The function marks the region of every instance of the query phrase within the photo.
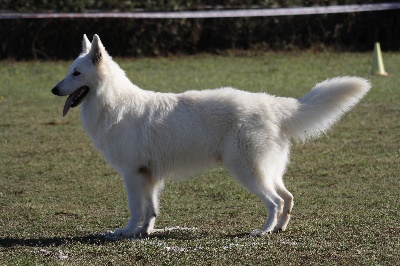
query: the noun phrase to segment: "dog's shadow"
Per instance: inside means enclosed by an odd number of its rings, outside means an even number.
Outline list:
[[[118,241],[123,241],[130,240],[134,241],[136,240],[157,239],[162,241],[175,240],[191,240],[203,238],[207,237],[208,233],[196,233],[184,230],[180,231],[178,232],[168,232],[156,233],[144,238],[113,239],[108,238],[101,234],[96,234],[80,236],[64,237],[50,237],[28,238],[11,238],[13,237],[0,238],[0,247],[8,248],[16,246],[37,247],[45,247],[54,246],[56,247],[65,245],[78,243],[88,245],[101,245]],[[241,238],[250,236],[246,233],[238,233],[240,234],[229,235],[225,235],[225,238]]]
[[[99,245],[103,244],[108,241],[104,236],[98,235],[87,235],[85,236],[61,237],[48,237],[30,238],[26,239],[24,238],[12,238],[8,237],[0,239],[0,247],[6,247],[20,246],[37,247],[60,246],[65,245],[73,243],[79,243],[95,245]]]

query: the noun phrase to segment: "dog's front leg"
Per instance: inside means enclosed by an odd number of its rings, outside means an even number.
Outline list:
[[[143,177],[139,175],[123,175],[123,178],[125,186],[128,203],[128,207],[130,212],[130,218],[125,228],[119,228],[112,232],[107,232],[106,237],[114,239],[122,238],[131,237],[135,236],[135,233],[139,226],[143,218],[144,205],[146,198],[146,189],[144,183]]]
[[[159,212],[159,194],[163,187],[163,181],[158,181],[148,180],[147,193],[147,199],[145,205],[146,208],[144,214],[143,224],[138,229],[136,233],[136,237],[145,237],[149,235],[149,234],[153,232],[156,218]]]

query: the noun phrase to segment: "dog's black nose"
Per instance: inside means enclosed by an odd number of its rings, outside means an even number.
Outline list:
[[[58,95],[59,93],[58,87],[54,87],[51,91],[54,95]]]

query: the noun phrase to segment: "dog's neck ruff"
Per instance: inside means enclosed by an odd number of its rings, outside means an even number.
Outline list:
[[[108,134],[111,129],[116,125],[125,117],[127,113],[131,113],[135,118],[135,113],[143,108],[143,97],[146,93],[142,90],[134,85],[126,77],[119,79],[120,82],[119,86],[111,82],[103,83],[98,88],[91,88],[89,94],[80,106],[80,110],[83,127],[98,149],[101,149],[103,137]]]

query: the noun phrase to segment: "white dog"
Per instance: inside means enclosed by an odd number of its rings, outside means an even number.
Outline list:
[[[64,117],[70,108],[81,105],[81,116],[84,128],[89,136],[108,162],[122,175],[126,190],[130,214],[130,218],[126,227],[108,233],[109,237],[115,238],[132,236],[141,237],[148,235],[153,231],[156,217],[159,211],[159,194],[166,176],[192,174],[197,171],[222,163],[229,172],[247,189],[261,198],[268,210],[268,218],[261,229],[255,230],[250,234],[258,236],[287,229],[293,204],[293,196],[285,187],[282,179],[288,160],[291,139],[302,142],[315,137],[326,131],[347,111],[356,104],[370,90],[370,83],[362,78],[352,77],[339,77],[319,83],[306,95],[300,99],[277,97],[262,93],[251,93],[229,88],[200,91],[189,91],[179,94],[145,91],[132,84],[123,71],[110,57],[103,46],[96,34],[91,44],[84,34],[82,54],[71,65],[68,75],[51,90],[54,94],[60,96],[69,95],[64,107]]]

